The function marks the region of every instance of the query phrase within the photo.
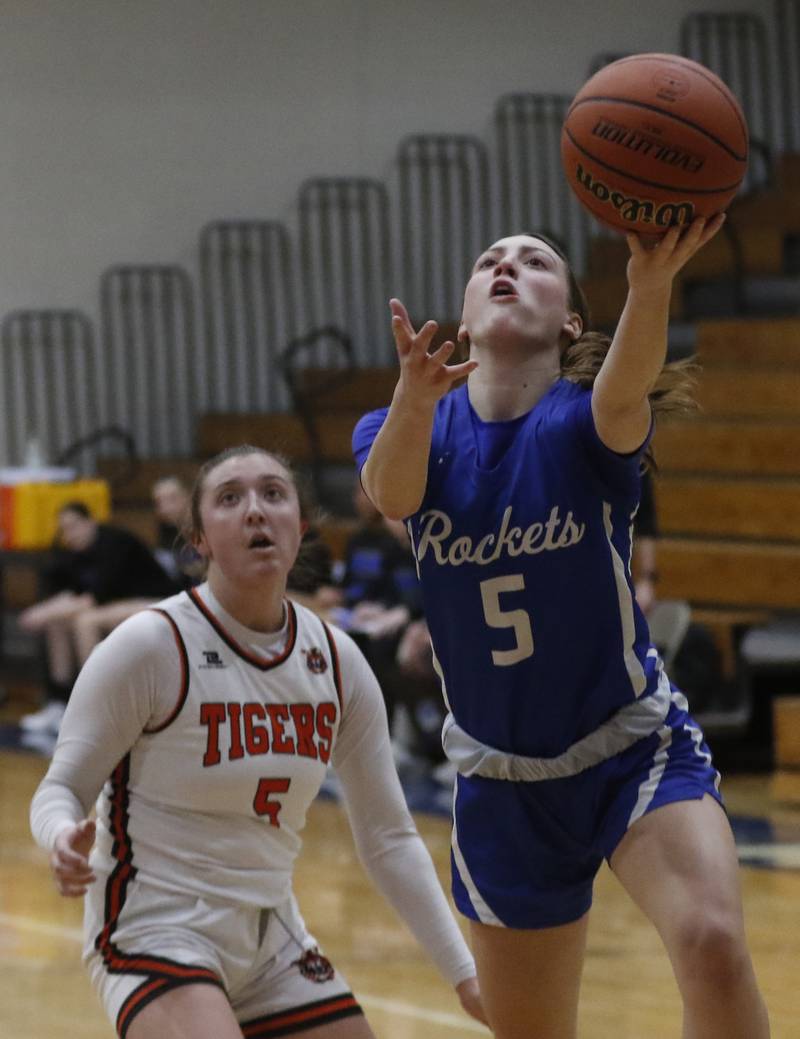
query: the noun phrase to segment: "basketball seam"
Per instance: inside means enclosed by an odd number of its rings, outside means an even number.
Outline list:
[[[747,125],[740,110],[739,102],[728,85],[709,69],[693,59],[678,55],[644,54],[638,54],[619,59],[612,64],[624,64],[645,59],[675,65],[688,73],[694,73],[702,78],[721,95],[730,106],[746,137],[748,136]],[[602,69],[595,75],[599,75],[606,70]]]
[[[566,116],[565,123],[576,109],[582,105],[591,102],[609,102],[643,109],[663,115],[698,132],[710,140],[738,162],[746,163],[748,155],[747,150],[743,156],[737,153],[724,142],[702,127],[686,118],[648,103],[629,99],[610,96],[593,95],[574,102]]]
[[[573,146],[586,157],[610,172],[620,175],[633,182],[661,190],[676,192],[683,192],[690,195],[711,195],[720,194],[737,189],[742,181],[727,186],[711,188],[684,187],[652,181],[633,175],[627,171],[604,162],[582,147],[574,138],[566,126],[563,131]]]

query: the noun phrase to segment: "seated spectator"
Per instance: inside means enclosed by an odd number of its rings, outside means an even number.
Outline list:
[[[168,576],[145,544],[128,531],[96,522],[83,502],[71,502],[62,507],[58,515],[57,543],[50,561],[42,572],[42,585],[48,597],[24,611],[19,618],[20,627],[25,631],[44,635],[46,649],[48,701],[42,710],[21,719],[23,731],[56,735],[75,677],[93,649],[109,631],[127,617],[159,600],[180,590],[178,583]]]
[[[423,618],[421,592],[407,531],[403,521],[388,520],[380,514],[357,481],[354,487],[353,501],[360,523],[346,544],[343,574],[337,589],[323,589],[329,608],[326,615],[331,621],[349,632],[369,661],[379,680],[386,702],[397,763],[415,762],[425,765],[442,761],[443,755],[440,734],[445,711],[438,677],[434,670],[427,626]]]
[[[200,583],[203,578],[203,561],[192,545],[186,541],[183,532],[189,518],[190,500],[190,491],[177,476],[166,476],[156,481],[150,491],[157,523],[157,533],[155,553],[156,558],[168,575],[185,589]]]
[[[334,620],[341,626],[365,631],[369,629],[393,630],[403,626],[409,619],[409,612],[393,614],[391,618],[384,618],[383,614],[402,603],[405,592],[411,591],[412,597],[418,599],[413,561],[403,522],[386,520],[378,511],[357,482],[354,488],[353,503],[360,523],[348,540],[345,551],[344,570],[339,585],[338,605],[342,607]]]

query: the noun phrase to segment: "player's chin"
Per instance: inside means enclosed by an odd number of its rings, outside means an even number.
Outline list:
[[[274,576],[287,575],[290,568],[282,555],[273,548],[267,550],[249,551],[247,556],[242,560],[241,565],[238,569],[244,579],[257,575],[263,576],[268,575]]]
[[[525,333],[527,327],[530,323],[530,318],[517,299],[512,305],[496,306],[489,309],[484,322],[484,334],[494,337],[501,336],[518,336]]]

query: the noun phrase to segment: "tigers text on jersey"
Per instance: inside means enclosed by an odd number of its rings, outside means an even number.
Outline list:
[[[471,408],[466,385],[439,400],[434,421],[425,497],[408,523],[423,589],[425,610],[448,704],[458,724],[473,737],[499,750],[537,757],[557,756],[634,699],[652,694],[658,685],[657,658],[651,651],[646,623],[634,600],[630,573],[631,525],[639,501],[641,451],[621,457],[604,446],[596,433],[591,410],[591,391],[560,378],[526,416],[509,423],[481,423]],[[353,435],[354,454],[362,466],[387,413],[382,409],[362,417]],[[486,438],[494,427],[509,426],[506,441],[491,463],[486,460]]]
[[[342,711],[338,657],[331,633],[313,612],[288,602],[288,628],[283,652],[271,659],[256,654],[193,590],[164,601],[158,608],[170,624],[181,663],[182,685],[172,716],[145,730],[114,771],[98,801],[97,867],[104,870],[129,857],[141,878],[155,885],[267,906],[277,904],[290,896],[292,871],[308,809],[324,778]]]

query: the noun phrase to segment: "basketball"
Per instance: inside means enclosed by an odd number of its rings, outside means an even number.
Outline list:
[[[726,209],[745,177],[748,155],[748,132],[745,117],[733,93],[713,72],[695,61],[672,54],[644,53],[620,59],[602,68],[583,85],[568,108],[561,134],[561,160],[569,184],[581,203],[600,223],[618,230],[660,236],[672,225],[687,225],[697,216],[710,217]]]

